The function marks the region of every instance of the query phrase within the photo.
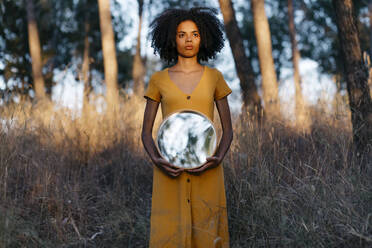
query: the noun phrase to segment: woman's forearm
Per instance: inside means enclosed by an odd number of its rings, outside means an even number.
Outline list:
[[[221,159],[221,161],[222,161],[226,154],[231,144],[233,138],[233,134],[232,130],[228,130],[224,132],[223,133],[221,139],[216,151],[215,156]]]
[[[147,153],[153,162],[155,158],[160,157],[160,155],[157,149],[154,141],[151,134],[142,134],[142,142]]]
[[[232,127],[231,118],[227,97],[225,97],[215,102],[217,103],[216,104],[220,117],[222,128],[223,133],[221,138],[220,143],[215,154],[216,157],[220,158],[221,162],[222,161],[230,146],[233,138],[233,131]]]
[[[159,104],[159,103],[148,98],[145,109],[141,136],[142,142],[146,151],[154,163],[154,159],[160,157],[160,155],[156,147],[152,136],[152,132],[155,119]]]

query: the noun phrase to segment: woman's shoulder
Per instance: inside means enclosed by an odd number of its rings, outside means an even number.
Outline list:
[[[205,65],[205,67],[207,71],[208,72],[210,73],[208,74],[214,77],[219,78],[222,76],[222,73],[216,68]]]
[[[214,67],[213,67],[206,65],[205,64],[205,68],[211,73],[216,74],[222,74],[220,70]]]
[[[157,71],[153,72],[151,76],[150,75],[150,80],[158,81],[163,79],[166,75],[166,72],[167,68],[164,68],[164,69]]]

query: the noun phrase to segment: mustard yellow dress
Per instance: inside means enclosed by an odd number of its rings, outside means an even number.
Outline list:
[[[184,172],[176,178],[172,178],[167,175],[156,166],[153,167],[153,182],[150,237],[150,248],[200,248],[229,247],[229,236],[223,168],[222,164],[197,175]],[[152,75],[147,89],[144,96],[161,103],[161,107],[163,119],[174,112],[183,109],[195,110],[203,113],[213,121],[214,111],[214,102],[230,94],[231,90],[226,83],[221,73],[216,69],[205,66],[201,79],[191,94],[186,94],[170,79],[167,68]]]

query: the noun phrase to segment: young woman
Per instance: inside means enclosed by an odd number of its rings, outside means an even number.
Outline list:
[[[150,248],[181,247],[196,247],[200,248],[223,247],[229,247],[229,238],[227,214],[223,169],[221,163],[231,143],[233,136],[230,113],[227,97],[231,92],[221,73],[216,69],[200,64],[200,60],[205,61],[216,56],[223,46],[223,26],[216,16],[216,10],[208,8],[193,8],[189,10],[173,9],[166,10],[151,23],[152,46],[162,59],[175,65],[152,74],[144,96],[147,100],[144,116],[142,134],[142,141],[146,150],[154,164],[150,240]],[[200,167],[192,169],[179,169],[162,158],[156,148],[152,135],[153,125],[160,102],[163,118],[181,109],[187,109],[199,111],[213,120],[215,102],[221,121],[223,134],[215,154],[211,157]]]

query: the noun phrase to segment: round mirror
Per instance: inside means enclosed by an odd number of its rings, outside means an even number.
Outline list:
[[[191,169],[201,166],[206,160],[206,158],[213,155],[216,149],[216,142],[217,138],[216,131],[211,121],[204,115],[200,113],[192,111],[181,111],[173,114],[166,118],[161,124],[157,133],[157,139],[156,143],[159,151],[163,158],[178,167]]]

